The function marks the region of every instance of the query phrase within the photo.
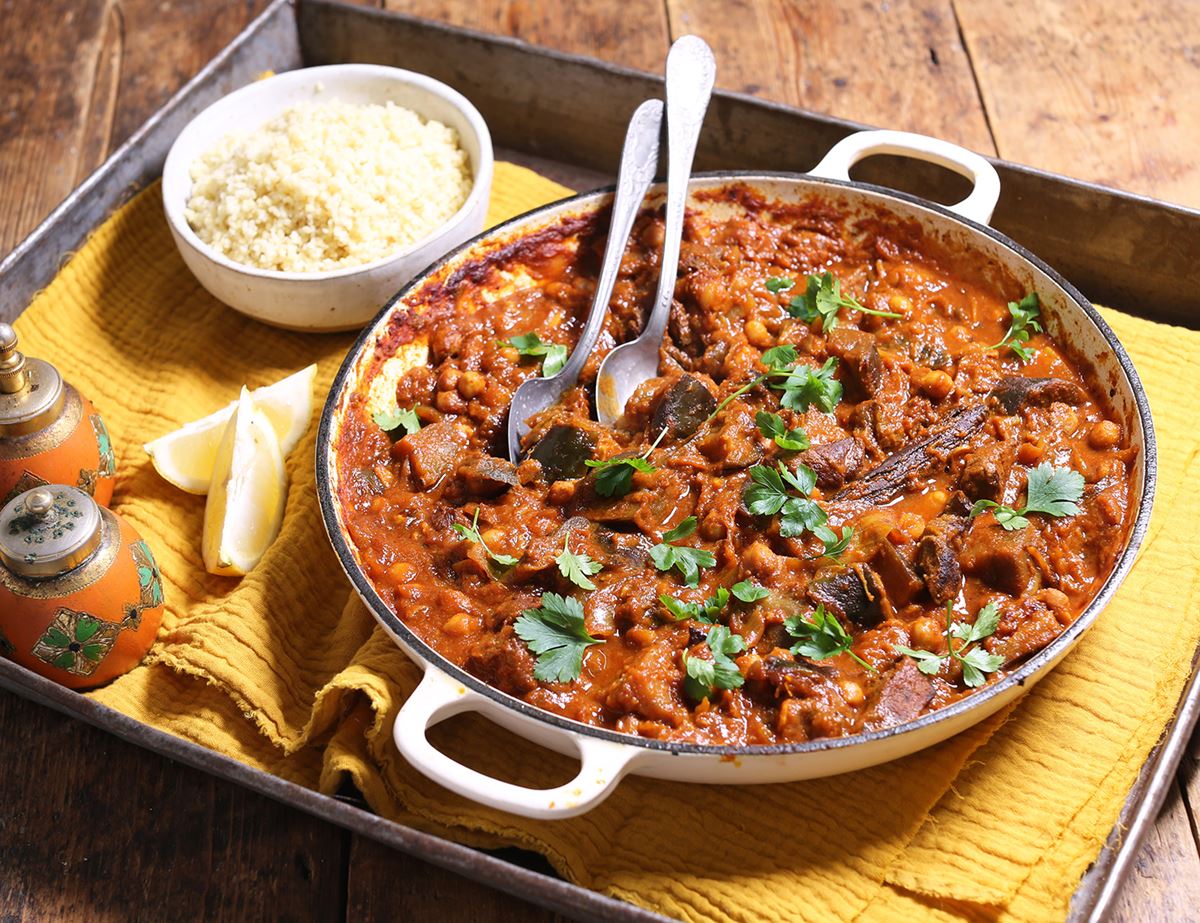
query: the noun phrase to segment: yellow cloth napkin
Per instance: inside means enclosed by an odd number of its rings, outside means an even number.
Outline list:
[[[930,918],[1060,919],[1080,876],[1101,847],[1136,772],[1172,714],[1200,634],[1200,535],[1189,494],[1199,447],[1191,403],[1200,388],[1200,334],[1105,311],[1143,376],[1160,429],[1160,494],[1145,550],[1130,579],[1075,652],[1018,705],[938,747],[881,767],[825,780],[774,786],[706,787],[630,778],[597,810],[570,821],[540,822],[504,815],[451,795],[409,769],[388,740],[392,718],[419,675],[353,596],[323,533],[313,487],[314,430],[287,460],[290,488],[283,532],[258,569],[241,581],[206,575],[199,554],[204,499],[179,492],[157,477],[140,444],[228,403],[243,383],[259,387],[316,360],[322,398],[352,338],[345,335],[302,335],[267,328],[220,305],[197,285],[173,249],[155,185],[105,222],[17,322],[27,350],[50,358],[105,414],[119,455],[115,506],[147,536],[164,573],[168,609],[156,647],[143,666],[91,696],[133,717],[302,784],[330,793],[349,776],[379,813],[475,845],[515,844],[542,852],[568,879],[676,917],[699,920],[880,920]],[[573,765],[468,716],[437,732],[439,745],[466,761],[528,784],[559,784]],[[497,164],[490,221],[498,221],[568,191],[520,167]]]

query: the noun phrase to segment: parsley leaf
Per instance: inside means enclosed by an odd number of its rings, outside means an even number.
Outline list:
[[[479,508],[477,505],[471,526],[469,527],[456,523],[452,525],[452,529],[466,540],[480,545],[489,559],[501,567],[506,568],[514,566],[518,563],[519,558],[504,554],[499,554],[492,551],[483,539],[478,529]]]
[[[751,481],[744,490],[743,499],[747,509],[753,515],[774,515],[781,512],[780,535],[784,537],[796,537],[807,531],[814,531],[826,523],[827,515],[819,505],[808,497],[815,485],[816,475],[812,469],[801,463],[794,472],[779,462],[778,470],[762,465],[752,466],[749,470]],[[796,498],[788,493],[789,487],[803,495]]]
[[[537,333],[527,333],[512,337],[508,341],[518,352],[522,357],[542,357],[542,376],[551,377],[558,373],[564,366],[569,354],[568,349],[565,345],[543,342]]]
[[[664,427],[658,436],[642,456],[635,457],[625,456],[599,460],[589,459],[584,462],[586,466],[596,469],[595,482],[596,492],[605,497],[623,496],[631,491],[633,471],[652,472],[657,469],[647,459],[664,437],[669,427]]]
[[[821,540],[824,546],[824,551],[816,557],[823,557],[834,560],[845,551],[854,534],[853,528],[847,525],[843,527],[841,539],[839,539],[833,529],[826,525],[822,524],[811,530]]]
[[[787,308],[789,314],[807,322],[811,322],[820,318],[822,332],[828,332],[836,326],[838,313],[843,306],[863,313],[884,317],[899,318],[900,314],[867,308],[851,296],[843,296],[841,292],[841,282],[827,270],[820,276],[808,274],[805,292],[792,298]]]
[[[987,510],[991,510],[998,523],[1006,530],[1011,531],[1026,528],[1029,524],[1028,514],[1039,513],[1058,518],[1077,515],[1081,510],[1077,503],[1082,497],[1085,482],[1082,474],[1068,468],[1055,468],[1047,461],[1029,471],[1027,482],[1027,497],[1025,506],[1018,510],[991,500],[977,500],[970,511],[971,519]]]
[[[781,384],[775,384],[771,386],[784,392],[781,401],[782,407],[802,412],[807,411],[812,404],[825,412],[830,414],[842,398],[843,390],[842,384],[833,377],[838,361],[835,357],[830,357],[819,370],[806,366],[792,370],[788,378]]]
[[[602,564],[591,559],[585,552],[577,555],[569,551],[569,533],[564,539],[563,553],[556,556],[555,560],[563,576],[580,588],[587,590],[595,590],[595,584],[588,578],[592,575],[599,573],[602,569]]]
[[[793,656],[803,656],[812,660],[824,660],[845,653],[874,673],[875,668],[852,651],[853,640],[833,614],[825,610],[823,605],[818,605],[809,622],[801,615],[794,615],[787,618],[784,623],[785,631],[797,641],[790,650]]]
[[[973,689],[986,683],[986,674],[993,673],[1004,664],[1004,656],[989,653],[978,643],[994,634],[999,624],[999,613],[994,603],[988,603],[979,610],[973,623],[952,622],[952,602],[948,602],[946,608],[946,633],[948,653],[939,655],[929,651],[913,649],[899,645],[893,645],[896,651],[916,660],[919,671],[927,675],[936,675],[949,658],[957,659],[961,665],[964,683]],[[953,640],[962,641],[956,650]]]
[[[747,578],[733,585],[731,589],[734,597],[743,602],[748,603],[752,603],[762,599],[770,595],[770,591]]]
[[[686,546],[679,546],[667,543],[688,536],[696,529],[696,519],[690,515],[680,525],[664,534],[664,542],[655,545],[649,553],[658,571],[668,571],[674,568],[682,575],[687,586],[696,587],[699,582],[699,568],[716,566],[716,556],[708,550]]]
[[[602,642],[590,636],[585,627],[583,605],[575,599],[548,592],[542,596],[540,608],[524,610],[514,624],[514,631],[538,658],[533,674],[542,682],[566,682],[576,680],[581,673],[583,653],[587,647]]]
[[[806,433],[801,429],[787,430],[782,417],[777,414],[760,411],[756,415],[755,420],[760,433],[768,438],[772,438],[779,447],[788,451],[804,451],[811,445]]]
[[[684,654],[684,664],[687,675],[685,682],[685,692],[697,702],[714,695],[717,689],[734,689],[743,686],[744,680],[735,662],[728,655],[741,652],[745,646],[743,637],[732,633],[726,626],[716,625],[709,632],[706,642],[712,656],[711,660]]]
[[[659,599],[676,620],[690,619],[715,625],[720,614],[728,603],[730,596],[730,590],[722,586],[717,592],[702,603],[686,602],[669,596],[665,594],[660,594]]]
[[[406,435],[414,434],[421,429],[421,424],[416,414],[415,407],[407,409],[397,408],[391,411],[379,411],[374,414],[372,419],[380,428],[389,434],[403,429]]]
[[[1028,342],[1034,332],[1041,332],[1042,328],[1039,322],[1040,314],[1040,301],[1036,292],[1030,292],[1019,302],[1009,302],[1007,306],[1012,319],[1008,331],[1000,342],[987,348],[1002,349],[1006,347],[1024,363],[1031,361],[1036,352],[1023,345]]]
[[[796,347],[788,344],[768,348],[761,356],[761,363],[772,371],[790,371],[797,361],[798,355]]]
[[[773,294],[789,290],[794,287],[794,280],[787,277],[776,277],[772,276],[765,279],[765,286],[767,290]]]

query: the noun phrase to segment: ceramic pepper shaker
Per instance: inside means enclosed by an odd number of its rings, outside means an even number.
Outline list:
[[[16,333],[9,324],[0,324],[0,507],[24,490],[53,483],[75,485],[104,505],[111,503],[115,470],[114,452],[105,423],[92,404],[62,377],[52,364],[20,353]]]
[[[161,575],[148,545],[130,524],[75,487],[51,485],[23,492],[0,508],[0,652],[31,670],[73,689],[100,685],[137,666],[153,643],[164,611]]]

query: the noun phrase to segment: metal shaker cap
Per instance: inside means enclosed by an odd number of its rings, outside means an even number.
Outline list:
[[[24,435],[44,429],[60,415],[64,402],[64,384],[59,372],[50,364],[42,360],[27,357],[17,350],[18,338],[12,326],[0,323],[0,437]]]
[[[103,535],[103,523],[99,507],[91,497],[76,488],[62,485],[50,485],[29,490],[17,496],[0,510],[0,562],[15,574],[28,578],[49,578],[56,577],[84,563],[100,546]]]

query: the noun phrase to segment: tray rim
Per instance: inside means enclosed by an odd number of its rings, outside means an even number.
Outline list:
[[[386,818],[294,783],[132,718],[38,676],[5,659],[0,659],[0,688],[77,719],[158,754],[225,779],[320,818],[513,895],[579,919],[666,920],[657,913]],[[0,282],[6,282],[62,224],[80,239],[146,183],[144,176],[112,191],[100,189],[126,161],[140,154],[142,147],[167,118],[180,112],[242,51],[252,51],[256,39],[264,45],[272,28],[295,36],[295,57],[303,67],[300,8],[323,9],[334,15],[377,17],[400,20],[420,31],[505,46],[523,55],[587,66],[620,78],[659,82],[653,74],[583,56],[530,45],[518,39],[462,28],[396,12],[359,7],[334,0],[272,0],[265,10],[159,108],[0,261]],[[1174,773],[1200,715],[1200,648],[1198,644],[1189,681],[1182,689],[1175,715],[1144,762],[1105,843],[1072,896],[1068,920],[1106,920],[1174,779]],[[1200,210],[990,157],[994,165],[1088,192],[1110,195],[1187,219],[1200,219]],[[807,118],[850,132],[867,126],[739,93],[717,91],[730,102]],[[21,314],[36,288],[18,289],[15,297],[0,300],[0,313]],[[89,211],[87,197],[104,194],[103,210],[80,231],[75,211]],[[52,277],[63,262],[56,256]]]

